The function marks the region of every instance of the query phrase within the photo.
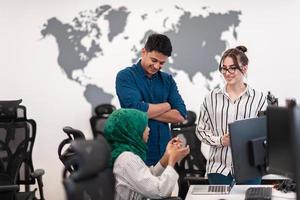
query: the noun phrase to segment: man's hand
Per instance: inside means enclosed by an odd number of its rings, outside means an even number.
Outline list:
[[[149,102],[149,107],[147,113],[148,113],[148,117],[151,119],[152,119],[159,116],[164,113],[170,110],[171,110],[171,105],[167,102],[163,102],[165,103],[154,104],[150,104]]]
[[[175,109],[172,109],[158,116],[153,118],[154,119],[158,121],[164,122],[167,123],[179,123],[184,121],[185,120],[184,117],[182,117],[179,111]]]

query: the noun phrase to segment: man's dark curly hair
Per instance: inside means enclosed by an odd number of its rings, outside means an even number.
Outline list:
[[[172,51],[172,47],[170,39],[165,35],[161,34],[151,34],[148,38],[146,44],[145,43],[145,48],[148,52],[155,51],[156,51],[165,55],[169,57],[170,56],[171,56]]]

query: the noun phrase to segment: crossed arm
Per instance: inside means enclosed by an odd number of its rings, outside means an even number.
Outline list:
[[[158,121],[169,123],[177,123],[182,122],[184,121],[184,117],[181,115],[179,111],[175,109],[171,109],[171,107],[169,103],[167,102],[163,103],[155,104],[149,104],[148,111],[147,111],[149,119],[154,119]]]
[[[170,87],[168,91],[168,99],[161,103],[150,103],[145,101],[145,97],[143,95],[139,90],[136,84],[134,77],[128,70],[127,72],[123,72],[118,74],[116,80],[116,89],[119,100],[122,107],[138,109],[148,113],[149,119],[153,119],[159,121],[167,123],[175,123],[184,122],[185,118],[186,109],[183,101],[178,91],[175,81],[171,77],[169,80]]]

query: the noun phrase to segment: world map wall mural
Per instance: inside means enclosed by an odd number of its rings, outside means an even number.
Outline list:
[[[203,86],[209,90],[212,86],[208,82],[214,78],[210,74],[217,70],[218,62],[217,58],[226,48],[226,41],[221,38],[222,34],[227,31],[231,31],[232,37],[236,39],[237,37],[236,27],[240,25],[240,19],[241,11],[235,11],[231,10],[225,13],[216,13],[207,11],[207,15],[193,15],[188,11],[174,4],[173,12],[178,13],[176,21],[168,22],[170,17],[161,18],[159,14],[163,13],[168,15],[164,9],[158,9],[153,13],[149,13],[137,14],[132,12],[125,6],[115,8],[109,5],[100,5],[99,7],[89,10],[82,11],[69,22],[64,22],[54,16],[46,21],[41,32],[43,38],[54,37],[57,44],[59,53],[57,59],[58,65],[69,80],[77,83],[85,87],[84,96],[86,101],[90,103],[92,109],[100,103],[111,103],[114,94],[109,93],[102,84],[93,83],[93,74],[88,75],[85,73],[92,61],[103,57],[110,58],[110,64],[98,65],[99,71],[103,68],[113,68],[117,71],[124,67],[138,61],[140,54],[140,50],[145,42],[149,34],[156,32],[155,27],[144,30],[142,28],[129,26],[136,23],[127,21],[136,19],[137,23],[149,23],[149,18],[159,19],[156,25],[161,27],[160,33],[165,34],[171,39],[174,50],[170,59],[163,69],[165,71],[171,73],[176,77],[176,70],[180,70],[187,74],[189,81],[193,81],[193,77],[199,72],[209,81]],[[117,44],[120,40],[128,40],[132,39],[137,42],[129,44],[123,49],[118,48],[115,50],[128,55],[129,62],[122,64],[125,66],[116,66],[113,60],[118,59],[111,54],[105,49],[113,47],[116,48]],[[132,32],[140,32],[141,37],[137,38]],[[107,79],[114,79],[114,77],[107,77]],[[202,7],[201,10],[206,10],[206,7]],[[133,15],[134,17],[128,18]]]
[[[243,45],[248,48],[249,65],[246,80],[250,86],[264,92],[271,91],[279,100],[280,105],[285,105],[286,98],[294,98],[300,103],[300,81],[299,77],[300,69],[297,59],[299,53],[300,39],[299,13],[300,0],[278,1],[266,1],[254,0],[250,1],[174,0],[154,0],[148,1],[126,0],[121,1],[111,0],[42,0],[29,0],[23,1],[12,0],[8,1],[0,1],[0,41],[1,47],[0,100],[22,99],[22,105],[26,106],[28,116],[37,122],[37,132],[33,150],[34,167],[45,169],[44,182],[45,199],[65,199],[65,193],[62,182],[63,165],[57,156],[57,149],[61,141],[66,138],[63,127],[70,126],[83,132],[88,139],[93,138],[90,121],[93,110],[98,104],[109,103],[120,107],[115,88],[115,79],[118,72],[138,61],[147,36],[153,32],[165,34],[172,40],[173,52],[162,70],[172,74],[188,110],[194,111],[198,115],[205,95],[212,89],[225,83],[218,69],[220,58],[225,49]]]

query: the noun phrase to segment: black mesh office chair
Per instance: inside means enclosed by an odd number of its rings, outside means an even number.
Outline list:
[[[92,130],[94,137],[95,138],[96,138],[98,134],[103,135],[104,125],[106,120],[113,111],[116,110],[116,107],[110,104],[100,104],[102,105],[98,105],[95,109],[95,115],[94,115],[90,118],[90,122]]]
[[[114,176],[111,168],[107,167],[110,159],[110,147],[104,138],[100,135],[97,139],[91,140],[76,140],[71,143],[71,147],[76,155],[68,165],[76,165],[77,169],[70,173],[68,177],[64,172],[63,183],[65,188],[66,194],[68,200],[98,200],[102,199],[109,200],[113,200],[115,191],[114,187],[115,183]],[[65,171],[68,170],[69,166],[65,166]]]
[[[26,107],[19,105],[22,100],[18,100],[14,101],[0,101],[0,200],[16,200],[23,199],[21,200],[37,199],[35,193],[37,189],[30,190],[30,186],[35,184],[36,179],[37,181],[40,194],[40,199],[44,200],[42,176],[44,174],[44,170],[40,169],[34,171],[32,160],[32,151],[34,143],[36,131],[36,125],[35,121],[26,117]],[[24,185],[24,191],[20,193],[20,185]]]
[[[83,133],[80,131],[69,127],[65,127],[64,130],[68,135],[67,139],[63,140],[59,146],[58,152],[60,160],[64,163],[63,182],[68,200],[89,200],[108,199],[106,200],[114,199],[115,191],[115,181],[112,169],[107,166],[110,158],[110,147],[102,135],[98,135],[94,140],[85,140]],[[160,200],[181,200],[181,197],[167,197]],[[64,146],[71,144],[66,150]]]
[[[183,123],[171,124],[171,130],[174,137],[178,136],[183,140],[184,144],[190,146],[190,154],[188,155],[178,163],[176,164],[175,168],[179,175],[179,196],[184,199],[188,190],[189,186],[192,184],[206,184],[209,182],[204,178],[206,170],[206,160],[201,151],[201,144],[200,140],[196,137],[195,133],[196,123],[195,125],[196,118],[196,114],[192,111],[188,111],[187,119]]]
[[[278,98],[276,98],[269,90],[268,93],[266,97],[268,107],[269,106],[278,106]],[[258,112],[258,117],[265,116],[267,115],[266,110],[263,110]]]
[[[68,126],[67,126],[63,128],[64,133],[66,133],[68,137],[69,138],[64,139],[59,145],[58,150],[58,154],[59,158],[64,165],[65,166],[67,166],[65,173],[69,172],[70,173],[77,169],[77,167],[75,164],[71,165],[70,163],[73,163],[73,160],[76,159],[76,155],[74,151],[71,146],[70,147],[72,141],[77,140],[85,140],[85,136],[84,135],[81,131]]]

